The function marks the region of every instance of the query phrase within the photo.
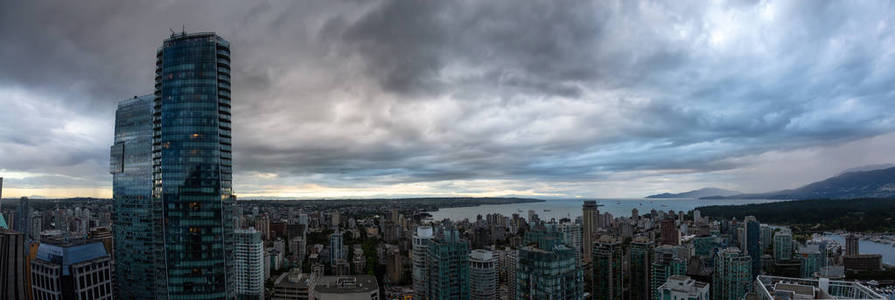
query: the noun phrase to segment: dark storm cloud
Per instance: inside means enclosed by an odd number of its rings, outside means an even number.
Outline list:
[[[276,193],[277,187],[310,184],[337,187],[427,184],[429,192],[482,191],[484,184],[469,186],[469,180],[496,180],[512,191],[541,182],[555,183],[564,195],[593,195],[585,185],[622,176],[635,183],[639,176],[698,174],[747,168],[756,162],[741,158],[769,152],[845,143],[892,132],[895,122],[888,110],[893,94],[893,10],[888,3],[730,1],[719,3],[668,1],[382,1],[274,2],[168,2],[148,1],[54,2],[26,1],[2,3],[0,18],[0,98],[0,170],[25,174],[18,184],[36,186],[69,186],[86,181],[108,187],[107,162],[115,103],[121,99],[151,92],[154,52],[170,30],[215,31],[230,40],[233,48],[234,134],[237,189],[259,194]]]

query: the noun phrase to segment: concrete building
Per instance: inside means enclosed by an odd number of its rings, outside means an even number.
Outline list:
[[[30,293],[26,284],[26,264],[27,258],[25,250],[26,248],[24,234],[1,228],[0,229],[0,299],[26,299]]]
[[[662,285],[658,289],[658,294],[660,295],[660,299],[665,300],[709,300],[710,298],[709,286],[708,283],[696,281],[687,276],[679,275],[673,275]]]
[[[57,244],[43,243],[39,245],[36,256],[31,262],[31,285],[33,299],[73,299],[77,300],[98,299],[113,299],[112,259],[101,242],[79,241]]]
[[[838,299],[861,300],[886,300],[885,297],[875,292],[871,289],[856,282],[830,280],[825,278],[815,279],[794,278],[786,277],[766,276],[762,275],[757,277],[755,281],[755,292],[759,300],[796,299]]]
[[[274,282],[273,294],[271,298],[273,300],[306,300],[310,299],[310,289],[312,281],[312,274],[302,273],[297,268],[291,270],[291,271],[280,275]]]
[[[240,299],[264,299],[264,263],[265,253],[261,233],[253,228],[243,230],[237,230],[234,232],[235,244],[235,249],[234,258],[236,266],[236,271],[235,276],[237,297]]]
[[[597,230],[597,223],[599,216],[599,212],[597,206],[596,201],[589,200],[584,202],[583,206],[582,225],[582,244],[580,252],[583,253],[584,262],[591,262],[591,251]]]
[[[844,256],[842,257],[842,261],[846,271],[877,271],[882,269],[882,262],[881,264],[882,256],[879,254],[858,254],[860,255]]]
[[[671,218],[666,218],[661,221],[660,225],[661,233],[661,239],[660,244],[665,245],[673,245],[675,246],[680,244],[680,233],[678,230],[675,219]]]
[[[379,287],[376,278],[371,275],[357,275],[355,276],[323,276],[318,278],[313,282],[311,290],[311,300],[380,300]]]
[[[470,273],[469,279],[470,281],[470,298],[473,300],[493,300],[497,299],[498,276],[498,257],[491,251],[479,249],[471,250],[469,255]]]
[[[859,246],[859,238],[853,234],[848,234],[845,238],[845,255],[848,256],[860,255]]]

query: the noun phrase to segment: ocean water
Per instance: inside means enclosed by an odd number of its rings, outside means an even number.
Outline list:
[[[888,244],[879,243],[868,240],[861,239],[859,242],[859,254],[881,254],[883,264],[895,266],[895,246]],[[841,245],[845,245],[844,237],[839,234],[825,234],[824,236],[836,241]]]
[[[561,200],[548,200],[544,202],[503,204],[497,205],[483,205],[472,207],[445,208],[430,213],[435,220],[448,219],[457,221],[465,219],[475,220],[478,214],[484,216],[491,213],[498,213],[509,217],[514,213],[527,218],[529,210],[533,210],[542,220],[568,218],[573,220],[582,214],[583,200],[596,200],[600,213],[609,212],[615,217],[631,215],[633,209],[637,209],[641,215],[649,212],[653,209],[665,211],[671,210],[678,211],[688,211],[697,207],[715,205],[736,205],[774,202],[782,200],[754,199],[673,199],[563,199]]]

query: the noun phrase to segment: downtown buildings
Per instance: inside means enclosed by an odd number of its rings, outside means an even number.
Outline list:
[[[236,292],[239,299],[254,299],[259,300],[264,299],[264,248],[261,233],[252,228],[242,230],[236,230],[234,234],[235,242],[235,257],[236,271],[235,275],[236,279]]]
[[[124,282],[136,282],[133,291],[122,289],[125,297],[139,299],[231,299],[236,297],[232,209],[233,205],[230,105],[230,61],[229,42],[213,33],[180,33],[166,39],[156,53],[155,90],[154,95],[139,97],[122,102],[116,115],[115,142],[111,149],[111,169],[113,176],[113,196],[115,203],[115,240],[122,250],[115,253],[120,278]]]
[[[526,246],[519,248],[515,280],[515,299],[547,299],[570,300],[583,299],[583,290],[584,282],[582,269],[577,257],[576,251],[570,247],[562,243],[562,236],[559,232],[536,230],[526,233],[525,242]]]

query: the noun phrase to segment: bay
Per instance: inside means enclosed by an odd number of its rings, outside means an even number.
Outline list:
[[[648,213],[654,209],[658,211],[688,211],[700,206],[723,205],[737,205],[774,202],[786,200],[752,199],[653,199],[641,198],[639,199],[567,199],[547,200],[543,202],[502,204],[496,205],[484,205],[469,207],[459,207],[445,208],[431,212],[434,220],[450,219],[456,221],[460,221],[464,219],[475,220],[477,216],[496,213],[506,216],[510,216],[515,213],[527,218],[529,210],[533,210],[542,220],[568,218],[573,220],[582,215],[582,205],[585,200],[596,200],[600,213],[608,212],[615,217],[630,216],[633,209],[637,209],[640,214]]]

